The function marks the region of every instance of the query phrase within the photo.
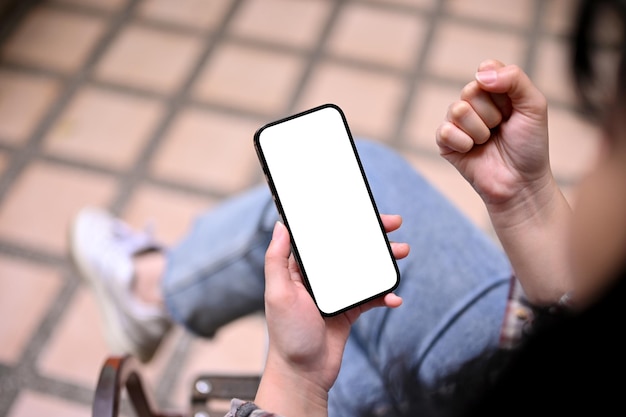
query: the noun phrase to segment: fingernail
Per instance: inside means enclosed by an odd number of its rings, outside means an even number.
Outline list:
[[[480,71],[475,74],[475,76],[476,80],[482,84],[486,85],[493,84],[496,80],[497,82],[497,72],[492,70],[487,70],[489,71]]]
[[[280,221],[276,221],[275,225],[273,230],[272,239],[276,239],[281,237],[284,232],[284,227]]]

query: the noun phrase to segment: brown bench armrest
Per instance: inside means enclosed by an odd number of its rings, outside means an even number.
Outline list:
[[[110,356],[103,364],[95,392],[92,411],[93,417],[117,417],[119,413],[119,408],[123,390],[126,389],[130,401],[138,417],[182,417],[182,414],[162,412],[157,410],[155,403],[149,391],[145,389],[141,378],[139,365],[135,358],[128,356]]]

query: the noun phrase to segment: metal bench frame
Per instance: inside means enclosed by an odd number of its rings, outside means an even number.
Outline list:
[[[130,356],[112,356],[107,358],[102,366],[95,392],[92,411],[93,417],[118,417],[124,391],[126,391],[129,401],[138,417],[183,417],[187,416],[202,417],[224,416],[227,411],[214,406],[220,400],[229,400],[233,398],[239,398],[243,400],[254,400],[260,379],[260,375],[231,375],[209,374],[198,376],[194,381],[191,390],[189,409],[182,412],[174,412],[158,410],[152,394],[144,385],[138,360]]]

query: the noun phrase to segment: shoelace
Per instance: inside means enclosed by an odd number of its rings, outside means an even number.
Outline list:
[[[116,220],[113,224],[113,228],[112,232],[120,249],[130,256],[147,249],[157,249],[161,247],[154,237],[155,224],[151,221],[147,223],[143,230],[134,230],[120,220]]]
[[[143,251],[151,249],[160,249],[162,246],[158,243],[154,237],[154,226],[151,224],[147,224],[144,230],[134,230],[122,221],[115,219],[112,224],[109,237],[105,236],[101,237],[103,241],[99,246],[101,251],[92,261],[92,265],[97,269],[98,273],[101,277],[106,277],[106,281],[114,280],[117,284],[110,282],[109,285],[121,285],[123,287],[130,285],[132,278],[132,269],[131,258],[136,254]],[[109,241],[112,237],[113,241]]]

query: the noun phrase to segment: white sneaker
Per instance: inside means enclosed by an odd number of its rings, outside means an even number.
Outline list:
[[[134,296],[132,291],[133,277],[133,256],[144,251],[152,249],[162,249],[150,233],[135,231],[129,226],[105,211],[93,208],[85,208],[80,211],[74,220],[70,232],[70,248],[72,257],[81,276],[93,289],[104,319],[106,340],[114,354],[130,354],[145,362],[151,359],[171,325],[171,321],[163,308],[143,303]]]

